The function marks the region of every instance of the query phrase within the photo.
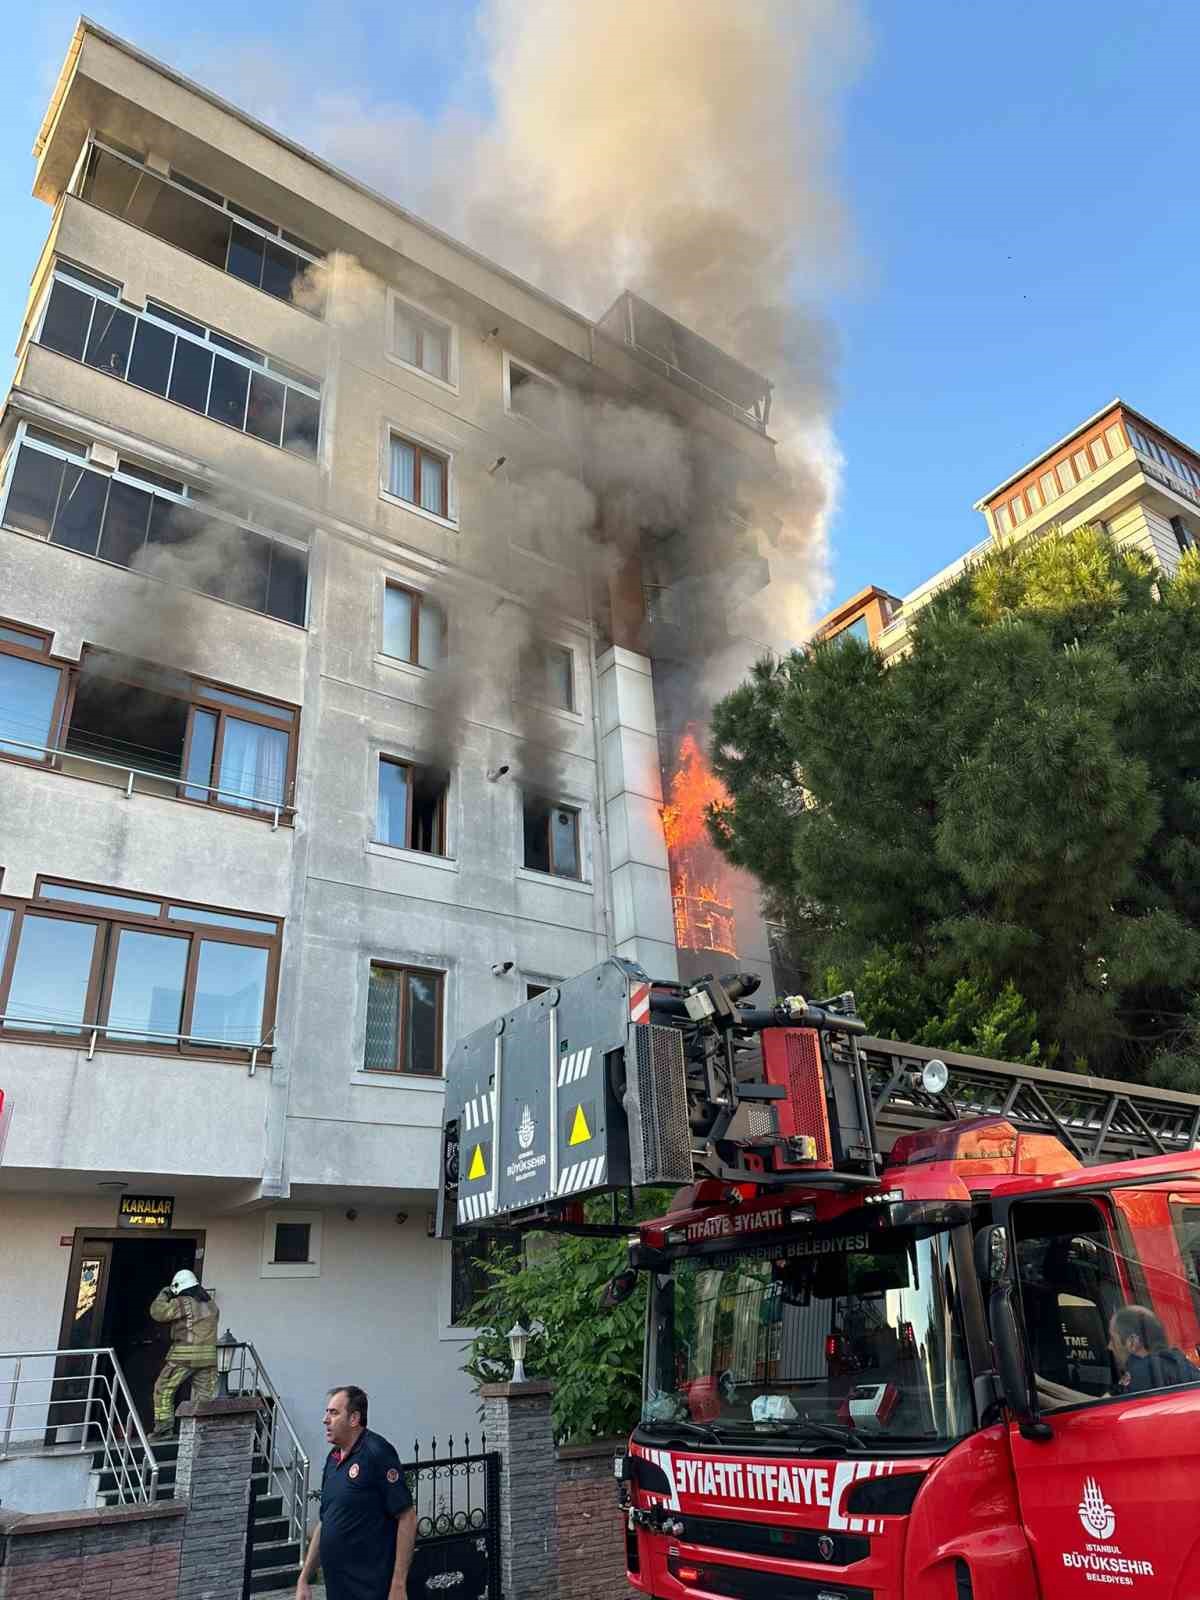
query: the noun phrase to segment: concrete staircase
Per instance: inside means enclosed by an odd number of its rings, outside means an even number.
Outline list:
[[[267,1463],[263,1457],[255,1456],[250,1487],[254,1498],[254,1519],[251,1531],[251,1571],[249,1587],[250,1594],[266,1596],[285,1592],[294,1593],[303,1557],[299,1544],[289,1537],[289,1526],[281,1495],[271,1492]],[[156,1500],[174,1499],[178,1441],[172,1440],[154,1445],[154,1454],[159,1466]],[[103,1452],[95,1452],[92,1461],[96,1506],[119,1504],[115,1475],[104,1468]]]

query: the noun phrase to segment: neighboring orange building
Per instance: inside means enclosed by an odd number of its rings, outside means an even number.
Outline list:
[[[814,630],[813,639],[827,639],[844,634],[850,634],[874,645],[891,620],[895,609],[902,603],[897,597],[876,586],[872,585],[861,590],[821,620]]]
[[[1173,573],[1183,551],[1200,545],[1200,453],[1117,398],[1014,473],[974,504],[987,523],[987,537],[900,600],[873,586],[863,590],[825,617],[813,633],[815,638],[830,637],[853,628],[890,659],[904,651],[910,618],[970,564],[998,546],[1057,526],[1069,530],[1091,522],[1105,527],[1120,546],[1141,550],[1159,572]]]

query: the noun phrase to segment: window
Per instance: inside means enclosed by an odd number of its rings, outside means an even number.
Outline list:
[[[443,608],[426,594],[388,582],[384,591],[382,653],[390,657],[428,668],[438,665],[445,655],[446,618]]]
[[[1116,457],[1126,448],[1119,425],[1113,423],[1105,431],[1105,438],[1112,456]]]
[[[576,708],[574,688],[574,653],[567,647],[542,641],[534,643],[523,649],[520,666],[520,689],[523,696],[555,708],[574,712]]]
[[[452,351],[453,331],[450,325],[421,311],[393,294],[390,299],[391,309],[391,353],[399,362],[448,384],[453,381]]]
[[[1057,467],[1058,476],[1062,492],[1067,493],[1075,484],[1075,476],[1070,461],[1064,459]]]
[[[1109,458],[1106,444],[1103,436],[1098,436],[1090,442],[1091,453],[1097,468],[1106,464]]]
[[[310,1223],[290,1222],[279,1222],[274,1225],[274,1245],[272,1261],[277,1264],[290,1264],[309,1263],[311,1227]]]
[[[324,255],[318,248],[267,219],[239,207],[210,188],[172,169],[169,178],[150,170],[137,158],[93,141],[87,159],[81,190],[82,198],[276,297],[319,315],[323,312],[324,290],[319,276],[312,270]]]
[[[1035,512],[1041,509],[1042,503],[1041,495],[1038,486],[1031,483],[1026,490],[1026,495],[1031,512]]]
[[[63,668],[46,660],[47,641],[44,635],[4,623],[0,628],[0,754],[41,764],[51,759],[46,749],[55,747],[65,696],[66,674]]]
[[[322,1217],[320,1212],[304,1212],[287,1207],[264,1213],[259,1272],[260,1278],[303,1278],[319,1276],[322,1238]]]
[[[466,1234],[452,1238],[451,1246],[451,1325],[457,1327],[473,1327],[478,1303],[493,1285],[487,1265],[508,1247],[502,1239],[487,1235]]]
[[[1009,510],[1007,505],[1001,505],[996,512],[997,522],[1001,532],[1006,533],[1012,531],[1012,522]]]
[[[524,866],[528,869],[574,879],[581,878],[579,838],[579,813],[576,809],[552,803],[536,795],[525,794],[523,803]]]
[[[1165,1193],[1120,1189],[1103,1201],[1079,1200],[1017,1202],[1013,1211],[1022,1311],[1042,1409],[1052,1410],[1118,1394],[1130,1398],[1146,1391],[1200,1382],[1187,1258],[1182,1257]],[[1125,1252],[1113,1210],[1136,1218],[1138,1257]]]
[[[1057,479],[1051,470],[1041,475],[1040,486],[1045,504],[1050,504],[1058,496],[1059,490]]]
[[[1196,540],[1182,517],[1177,515],[1170,518],[1170,523],[1178,546],[1181,553],[1196,548]],[[2,662],[0,662],[0,671],[2,671]]]
[[[94,1028],[106,1047],[216,1057],[263,1047],[270,1028],[281,925],[277,919],[193,906],[91,886],[39,878],[32,901],[4,900],[11,919],[8,956],[0,972],[0,1014],[5,1014],[4,1032],[49,1040],[79,1040]]]
[[[119,287],[58,261],[34,333],[38,343],[276,446],[311,458],[317,454],[321,395],[320,381],[239,341],[233,340],[151,299],[143,312],[133,313],[118,306]]]
[[[1024,502],[1021,496],[1017,496],[1010,503],[1010,509],[1014,523],[1019,523],[1025,520],[1026,515]]]
[[[505,362],[505,403],[510,413],[520,416],[544,428],[555,430],[560,426],[561,414],[558,384],[507,356]]]
[[[391,494],[428,512],[444,518],[448,517],[449,458],[392,433],[390,437],[390,453],[388,487]]]
[[[300,626],[305,623],[307,596],[307,550],[246,528],[226,510],[215,507],[198,491],[121,459],[116,472],[103,472],[86,465],[86,449],[70,440],[22,425],[3,510],[3,524],[108,563],[151,570],[156,577]]]
[[[273,817],[289,805],[293,790],[297,709],[107,652],[85,648],[75,682],[71,711],[62,746],[66,754],[110,762],[180,782],[175,791],[180,799]]]
[[[402,762],[388,757],[381,757],[379,763],[377,814],[375,837],[377,842],[439,856],[445,856],[447,776],[444,771]]]
[[[843,641],[849,638],[855,639],[864,644],[869,644],[869,626],[865,616],[861,616],[853,622],[836,632],[832,638]]]
[[[1081,449],[1074,453],[1072,459],[1075,469],[1080,480],[1086,478],[1092,470],[1091,460],[1086,449]]]
[[[364,1070],[434,1077],[441,1075],[443,974],[437,971],[372,963],[369,975]]]

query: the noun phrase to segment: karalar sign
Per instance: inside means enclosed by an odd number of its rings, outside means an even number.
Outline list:
[[[174,1196],[123,1195],[119,1198],[117,1227],[147,1230],[160,1230],[169,1229],[173,1220]]]

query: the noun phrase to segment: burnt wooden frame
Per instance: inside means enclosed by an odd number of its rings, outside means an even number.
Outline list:
[[[448,455],[421,443],[392,427],[388,432],[388,490],[395,498],[435,515],[448,519],[450,464]],[[394,442],[400,442],[415,451],[413,496],[411,500],[392,487],[391,450]],[[442,489],[440,505],[435,512],[422,504],[421,493],[422,461],[426,456],[442,466]]]
[[[267,957],[260,1039],[268,1040],[275,1021],[283,920],[268,915],[258,919],[275,924],[274,934],[168,917],[169,907],[257,917],[257,913],[205,905],[184,900],[39,874],[31,898],[25,899],[0,894],[0,906],[15,911],[6,950],[0,953],[0,1015],[5,1014],[25,916],[31,914],[96,928],[81,1021],[71,1032],[40,1032],[34,1027],[15,1028],[0,1023],[0,1040],[57,1045],[79,1050],[94,1028],[106,1052],[236,1062],[246,1061],[257,1044],[200,1045],[186,1039],[193,1021],[201,940],[266,949]],[[115,1036],[107,1032],[107,1018],[122,930],[155,932],[189,940],[183,984],[179,1033],[185,1036],[174,1043],[158,1039]],[[60,900],[38,898],[45,883],[157,900],[161,906],[157,916]],[[265,1042],[260,1049],[268,1058],[275,1045]]]
[[[389,655],[389,659],[402,660],[411,665],[429,668],[438,664],[420,661],[420,620],[423,609],[427,607],[440,617],[444,639],[446,624],[446,616],[444,608],[422,591],[391,579],[385,579],[384,607],[387,608],[387,591],[395,591],[410,597],[410,628],[409,655],[396,657]],[[388,654],[381,646],[381,653]]]
[[[365,1033],[364,1038],[364,1072],[408,1075],[424,1079],[444,1078],[444,1063],[443,1059],[444,1037],[445,972],[441,969],[425,968],[406,963],[393,963],[372,960],[369,965],[369,975],[377,971],[396,976],[400,990],[400,1002],[394,1044],[394,1066],[389,1068],[367,1067],[365,1060]],[[431,1072],[420,1071],[404,1065],[403,1044],[409,1017],[409,987],[406,978],[411,974],[435,979],[437,1003],[436,1010],[435,1070]],[[368,1011],[370,1004],[370,991],[368,983]]]
[[[405,837],[403,845],[396,846],[393,841],[376,838],[375,842],[390,845],[394,848],[403,848],[443,858],[447,855],[447,815],[448,781],[444,784],[438,800],[435,828],[435,848],[430,851],[423,851],[413,844],[414,816],[413,803],[413,775],[416,770],[429,770],[402,758],[381,754],[379,760],[379,767],[386,765],[401,768],[405,774],[406,799],[405,806]],[[378,833],[379,812],[377,775],[376,802],[376,833]]]

